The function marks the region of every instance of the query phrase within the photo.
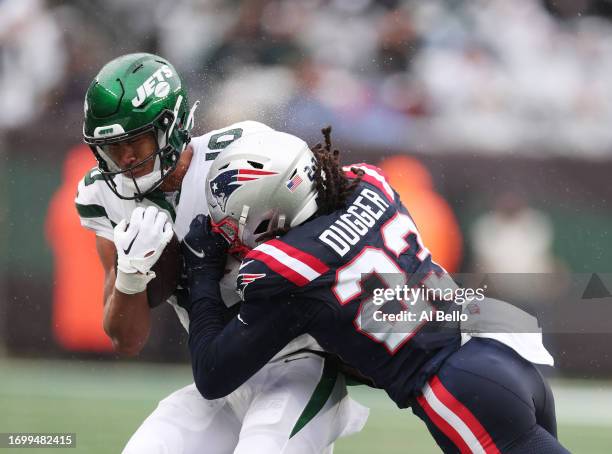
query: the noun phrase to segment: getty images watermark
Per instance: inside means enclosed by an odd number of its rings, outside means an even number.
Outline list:
[[[361,275],[359,285],[336,286],[333,291],[347,300],[360,296],[361,303],[355,323],[359,329],[379,339],[402,341],[406,336],[425,328],[430,321],[437,325],[430,331],[449,330],[455,332],[458,328],[462,333],[528,333],[592,335],[612,334],[612,273],[482,273],[406,275],[389,273]]]
[[[457,311],[451,311],[434,308],[426,302],[451,303],[461,306],[467,303],[484,301],[487,285],[477,288],[462,288],[454,285],[444,288],[432,288],[424,286],[414,287],[407,285],[397,285],[392,288],[373,288],[371,302],[380,308],[372,313],[373,320],[377,322],[426,322],[430,321],[449,322],[467,321],[469,317],[468,313]],[[406,309],[397,312],[385,312],[381,307],[390,302],[396,302]]]

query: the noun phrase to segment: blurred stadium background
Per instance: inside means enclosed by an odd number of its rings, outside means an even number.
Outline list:
[[[190,381],[185,337],[169,308],[156,309],[154,330],[144,353],[135,361],[115,358],[101,328],[102,271],[96,260],[93,236],[80,228],[73,203],[77,182],[95,162],[80,138],[84,91],[101,66],[116,55],[139,51],[157,52],[172,61],[186,82],[191,100],[202,100],[195,128],[200,133],[246,119],[258,120],[316,142],[322,125],[333,124],[335,144],[345,151],[344,162],[364,160],[382,166],[404,198],[436,259],[452,272],[583,274],[596,289],[585,312],[563,306],[557,319],[579,316],[582,330],[549,332],[544,339],[558,361],[552,372],[562,439],[573,452],[610,453],[612,442],[612,299],[609,292],[612,269],[612,184],[612,2],[608,0],[284,0],[67,1],[53,0],[0,0],[0,365],[0,432],[77,431],[78,452],[97,453],[116,452],[161,398]],[[437,452],[420,423],[407,412],[399,412],[382,393],[357,387],[350,392],[374,410],[364,433],[338,443],[336,453],[401,452]]]

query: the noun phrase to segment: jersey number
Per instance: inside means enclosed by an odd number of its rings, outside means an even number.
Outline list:
[[[211,150],[223,150],[230,144],[242,136],[243,132],[243,128],[235,128],[220,132],[211,136],[208,143],[208,148]],[[216,151],[212,152],[206,152],[206,160],[214,160],[221,151]]]
[[[335,283],[332,290],[341,305],[345,305],[362,294],[363,280],[375,273],[384,284],[386,288],[394,289],[398,286],[403,289],[408,281],[406,274],[399,265],[396,259],[411,246],[405,239],[410,235],[414,233],[419,250],[414,252],[422,262],[431,254],[424,246],[415,225],[409,216],[399,212],[380,229],[387,252],[381,248],[368,246],[352,260],[337,271]],[[429,303],[423,299],[416,300],[410,307],[410,312],[416,314],[418,320],[403,322],[396,327],[392,322],[375,321],[374,313],[381,310],[384,305],[376,305],[371,297],[362,301],[354,322],[356,329],[377,342],[382,343],[392,355],[411,338],[425,322],[418,319],[423,310],[428,310]]]

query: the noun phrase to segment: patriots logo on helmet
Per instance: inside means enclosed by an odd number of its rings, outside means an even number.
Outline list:
[[[237,291],[241,299],[244,300],[244,293],[248,285],[258,279],[265,277],[267,275],[264,273],[245,273],[237,275]]]
[[[234,191],[242,186],[245,182],[254,181],[266,176],[276,175],[278,172],[253,169],[234,169],[222,172],[214,179],[210,183],[211,192],[223,211],[224,211],[228,199]]]

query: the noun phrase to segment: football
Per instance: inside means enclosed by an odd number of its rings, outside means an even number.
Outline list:
[[[160,257],[152,268],[156,275],[154,279],[147,284],[147,296],[149,306],[153,308],[158,306],[165,301],[171,296],[178,285],[181,273],[181,267],[182,261],[180,251],[180,245],[177,237],[174,234],[171,240],[164,249]]]

